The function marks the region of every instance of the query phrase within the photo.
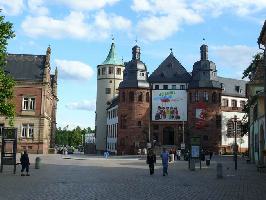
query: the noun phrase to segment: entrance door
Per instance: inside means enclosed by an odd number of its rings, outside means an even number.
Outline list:
[[[167,127],[163,129],[163,144],[166,145],[174,145],[174,128],[172,127]]]

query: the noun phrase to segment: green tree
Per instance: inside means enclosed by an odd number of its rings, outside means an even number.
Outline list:
[[[13,24],[9,22],[5,22],[5,17],[0,15],[0,115],[7,117],[9,120],[9,125],[13,126],[13,121],[15,114],[15,107],[12,101],[13,94],[15,83],[15,82],[10,76],[6,74],[4,69],[6,64],[6,60],[8,40],[15,37],[14,31],[12,29]],[[0,12],[1,14],[1,9]]]

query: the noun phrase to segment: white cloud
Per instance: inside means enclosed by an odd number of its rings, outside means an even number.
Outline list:
[[[66,107],[70,109],[81,110],[91,111],[95,111],[96,107],[95,104],[96,106],[96,101],[94,100],[82,100],[84,101],[77,102],[73,102],[66,105]]]
[[[72,10],[84,11],[85,10],[96,10],[101,9],[108,5],[113,5],[119,1],[120,0],[56,0],[54,1],[60,4],[68,7]]]
[[[131,8],[135,11],[143,15],[137,24],[137,30],[138,34],[145,40],[151,41],[160,40],[166,39],[166,38],[171,36],[180,29],[180,26],[184,24],[196,24],[202,22],[203,18],[196,12],[193,9],[189,8],[184,0],[175,1],[177,0],[168,0],[167,2],[163,0],[134,0]],[[142,7],[141,5],[145,5]]]
[[[243,73],[244,69],[246,69],[252,60],[254,55],[258,52],[258,48],[254,47],[250,47],[245,45],[238,45],[230,46],[225,45],[221,46],[211,46],[210,48],[213,55],[213,59],[214,59],[219,71],[225,70],[230,71],[232,76],[236,77],[241,78]]]
[[[92,20],[88,21],[83,13],[77,12],[72,11],[69,15],[62,19],[56,19],[51,17],[45,16],[39,16],[35,17],[29,16],[23,21],[21,26],[23,30],[28,36],[37,38],[41,36],[55,38],[57,39],[62,38],[89,39],[87,40],[99,40],[108,38],[111,35],[112,31],[119,30],[127,30],[131,28],[131,21],[121,16],[113,14],[108,14],[101,10],[95,14]]]
[[[67,79],[82,80],[87,80],[92,77],[93,73],[94,73],[92,68],[88,65],[78,61],[61,60],[57,59],[56,58],[55,63],[58,68],[59,74],[59,78]]]
[[[31,13],[35,15],[48,15],[49,13],[48,7],[47,9],[44,5],[43,7],[44,3],[44,0],[28,0],[28,6]]]
[[[23,10],[23,0],[1,0],[0,3],[0,9],[2,9],[3,13],[7,15],[13,16],[21,14]]]
[[[214,16],[218,16],[222,14],[227,11],[233,12],[239,16],[244,16],[252,14],[261,11],[266,8],[266,1],[264,0],[257,0],[253,1],[247,0],[228,0],[224,1],[218,0],[196,0],[191,3],[192,8],[198,11],[199,12],[203,12],[207,10]]]

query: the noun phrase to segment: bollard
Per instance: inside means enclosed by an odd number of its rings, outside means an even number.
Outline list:
[[[218,179],[222,179],[223,177],[223,170],[222,163],[217,163],[217,177]]]
[[[35,162],[35,169],[40,169],[40,164],[41,160],[40,157],[36,157]]]
[[[190,161],[190,169],[191,171],[195,171],[195,161],[196,160],[192,159]]]
[[[206,159],[206,166],[210,166],[210,160],[208,159]]]

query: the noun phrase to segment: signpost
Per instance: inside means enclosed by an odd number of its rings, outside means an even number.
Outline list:
[[[190,150],[191,154],[191,158],[190,158],[192,162],[190,163],[189,163],[190,168],[191,166],[190,167],[191,163],[193,165],[195,165],[195,160],[198,159],[199,159],[200,163],[200,168],[201,170],[201,165],[200,150],[201,142],[200,137],[191,137],[191,152]],[[195,166],[192,166],[193,170]]]
[[[3,128],[2,137],[1,157],[1,167],[0,171],[2,174],[3,169],[3,165],[13,165],[14,167],[13,173],[15,174],[16,172],[16,162],[17,144],[17,129],[15,128],[5,128],[7,127]],[[10,145],[6,146],[8,145],[6,144],[12,144]],[[12,149],[9,148],[12,147]]]

